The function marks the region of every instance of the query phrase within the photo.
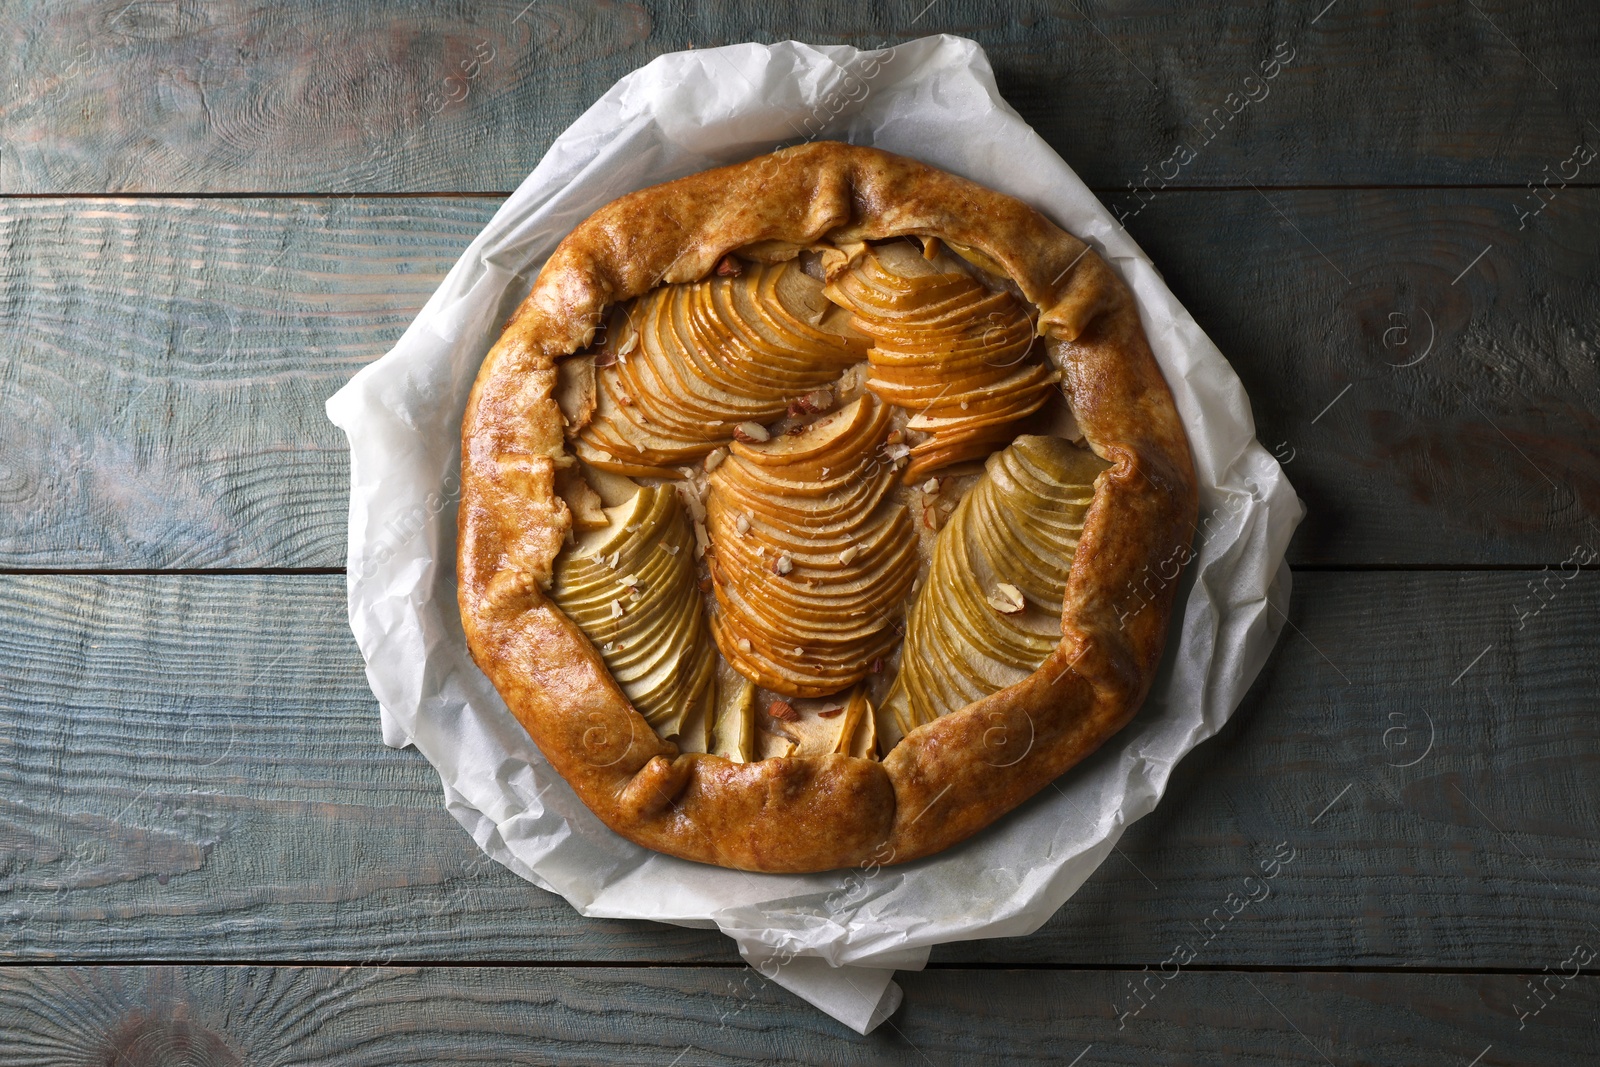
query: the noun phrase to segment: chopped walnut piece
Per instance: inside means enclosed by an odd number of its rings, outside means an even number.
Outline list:
[[[1019,613],[1025,608],[1026,602],[1020,590],[1014,585],[1007,583],[998,583],[994,591],[986,597],[986,601],[991,608],[1004,615],[1011,615]]]
[[[614,599],[611,604],[610,609],[610,616],[614,619],[622,618],[625,614],[625,607],[620,599]]]
[[[771,717],[788,722],[799,721],[800,715],[792,704],[785,700],[779,699],[770,703],[767,710]]]
[[[770,433],[764,425],[751,421],[747,421],[738,424],[734,429],[733,435],[736,440],[745,443],[761,443],[769,441],[771,437]]]

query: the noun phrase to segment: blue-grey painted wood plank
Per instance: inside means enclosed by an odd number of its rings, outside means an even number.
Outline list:
[[[345,624],[342,576],[3,576],[0,589],[0,954],[17,960],[733,961],[732,944],[714,933],[579,918],[561,901],[488,864],[444,810],[436,774],[419,755],[380,746],[376,711]],[[945,946],[935,961],[1159,966],[1190,949],[1201,966],[1542,967],[1564,943],[1593,937],[1600,869],[1600,731],[1591,712],[1600,681],[1599,574],[1550,572],[1298,574],[1292,625],[1234,723],[1183,762],[1156,813],[1136,824],[1091,881],[1043,929],[1028,937]]]
[[[1582,1062],[1592,1048],[1600,982],[1568,965],[1574,977],[1189,972],[1152,991],[1144,1012],[1118,1018],[1129,971],[936,970],[900,976],[907,998],[898,1012],[869,1036],[857,1035],[747,968],[501,968],[15,967],[0,972],[0,1030],[14,1067],[99,1063],[144,1067],[169,1064],[302,1064],[312,1067],[538,1064],[860,1064],[1287,1065],[1562,1065]],[[1536,1001],[1529,981],[1549,989]]]
[[[495,201],[426,199],[399,200],[0,201],[0,404],[0,562],[9,567],[67,566],[163,568],[343,565],[349,477],[345,440],[323,413],[324,399],[399,337],[458,255],[493,213]]]
[[[1118,191],[1153,176],[1183,185],[1535,183],[1578,143],[1597,144],[1600,95],[1591,60],[1600,48],[1600,15],[1582,0],[1395,5],[1260,0],[1180,5],[1068,0],[907,0],[871,5],[830,0],[732,5],[504,0],[439,7],[415,1],[378,10],[357,4],[108,4],[12,3],[0,25],[0,193],[200,192],[393,192],[510,190],[530,170],[554,138],[620,76],[665,52],[752,40],[883,45],[937,32],[965,35],[986,46],[1006,97],[1094,185]]]

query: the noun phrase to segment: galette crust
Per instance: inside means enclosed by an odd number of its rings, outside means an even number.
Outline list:
[[[1164,649],[1168,620],[1197,515],[1197,491],[1188,443],[1168,387],[1148,346],[1131,293],[1097,254],[1020,201],[902,156],[838,143],[813,143],[642,190],[598,210],[560,244],[483,363],[463,423],[462,497],[459,514],[459,601],[472,655],[556,770],[606,826],[636,843],[674,856],[751,871],[800,872],[909,861],[951,847],[1019,805],[1118,732],[1142,704]],[[681,754],[630,706],[589,640],[552,602],[546,589],[572,520],[554,485],[558,467],[566,466],[562,416],[553,396],[557,361],[587,345],[607,308],[663,284],[704,280],[730,252],[778,258],[824,244],[839,247],[902,236],[933,237],[974,250],[1002,268],[1032,304],[1083,436],[1110,468],[1100,474],[1066,586],[1060,646],[1034,674],[1012,686],[912,731],[880,762],[845,755],[773,759],[741,764],[713,755]]]

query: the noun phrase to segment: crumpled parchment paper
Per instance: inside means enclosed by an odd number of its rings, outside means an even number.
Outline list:
[[[350,437],[352,476],[348,561],[349,613],[390,745],[415,745],[441,774],[446,806],[490,856],[589,915],[648,919],[725,931],[753,967],[863,1034],[892,1013],[902,999],[892,971],[922,968],[934,944],[1026,934],[1042,925],[1096,869],[1129,824],[1154,808],[1178,759],[1222,726],[1253,681],[1278,633],[1291,586],[1284,550],[1304,510],[1279,466],[1255,439],[1249,401],[1229,364],[1169,291],[1145,255],[1071,170],[999,96],[986,55],[969,40],[937,35],[878,52],[794,43],[737,45],[665,55],[620,80],[561,136],[468,248],[396,346],[327,401],[327,414]],[[1201,515],[1164,664],[1141,714],[1120,735],[1029,803],[958,848],[903,866],[800,876],[749,874],[693,864],[642,849],[605,829],[554,773],[470,658],[458,616],[454,569],[460,421],[480,362],[558,240],[595,209],[631,190],[817,137],[868,144],[921,159],[1022,199],[1097,248],[1137,293],[1146,330],[1190,434],[1201,490]]]

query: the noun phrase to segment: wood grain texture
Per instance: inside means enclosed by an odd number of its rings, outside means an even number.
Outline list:
[[[557,135],[621,75],[665,52],[751,40],[883,45],[937,32],[970,36],[986,46],[1006,97],[1092,185],[1121,191],[1186,143],[1198,152],[1179,184],[1526,183],[1587,137],[1600,105],[1591,59],[1600,47],[1600,14],[1582,0],[1365,7],[1280,0],[1185,5],[1067,0],[969,0],[688,5],[509,0],[436,7],[415,1],[379,13],[356,4],[184,5],[94,0],[48,3],[13,3],[0,21],[0,193],[508,191],[522,179]],[[1282,42],[1294,49],[1293,64],[1213,137],[1203,124],[1255,88],[1245,83]]]
[[[1589,1051],[1600,982],[1588,974],[1552,984],[1548,1005],[1520,1026],[1516,1004],[1534,1003],[1525,976],[1309,974],[1200,972],[1180,974],[1120,1027],[1112,1006],[1128,999],[1126,971],[933,970],[901,976],[905,1005],[875,1033],[861,1038],[746,968],[292,968],[163,966],[99,968],[13,967],[0,974],[0,1023],[14,1067],[55,1067],[91,1063],[138,1067],[298,1064],[317,1067],[425,1064],[819,1064],[1318,1064],[1571,1064]]]
[[[0,568],[339,567],[345,557],[348,475],[342,436],[323,416],[322,401],[362,365],[388,349],[498,203],[486,198],[348,200],[0,201],[0,419]],[[1527,199],[1504,189],[1163,193],[1129,219],[1129,227],[1246,382],[1264,445],[1278,452],[1311,511],[1290,553],[1300,563],[1559,563],[1600,517],[1599,373],[1591,327],[1600,314],[1600,190],[1564,189],[1519,231]]]
[[[488,201],[417,200],[0,202],[0,456],[0,560],[7,566],[339,566],[344,557],[349,474],[344,436],[325,419],[323,401],[361,367],[392,345],[496,206]]]
[[[1296,563],[1341,564],[1559,563],[1581,539],[1600,533],[1600,373],[1592,326],[1600,314],[1600,190],[1559,190],[1537,215],[1533,194],[1506,190],[1380,190],[1166,194],[1151,201],[1128,225],[1176,293],[1231,361],[1250,395],[1260,441],[1278,456],[1309,512],[1289,557]]]
[[[0,577],[0,954],[14,959],[734,961],[731,943],[716,934],[646,924],[582,920],[560,901],[486,862],[443,809],[437,778],[421,756],[380,746],[375,709],[346,627],[342,576]],[[1193,944],[1199,965],[1485,967],[1541,968],[1566,943],[1591,936],[1600,860],[1600,732],[1590,711],[1600,672],[1593,618],[1600,605],[1600,574],[1549,572],[1538,595],[1522,574],[1380,573],[1298,575],[1291,629],[1234,722],[1184,762],[1157,811],[1133,827],[1112,857],[1041,931],[1024,938],[943,946],[936,962],[1159,965],[1181,941]],[[1262,895],[1260,864],[1293,852]],[[1229,894],[1262,896],[1240,910]]]

